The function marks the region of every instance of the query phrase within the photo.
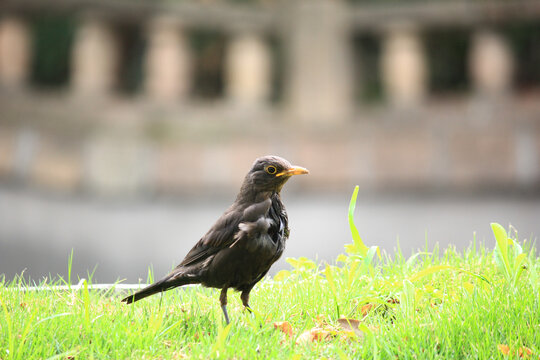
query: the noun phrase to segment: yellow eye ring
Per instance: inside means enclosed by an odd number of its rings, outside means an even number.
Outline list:
[[[275,166],[270,165],[266,167],[265,170],[268,174],[272,175],[276,174],[277,170]]]

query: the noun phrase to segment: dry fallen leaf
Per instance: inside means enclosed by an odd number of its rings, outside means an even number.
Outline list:
[[[275,322],[274,324],[274,328],[279,330],[287,335],[288,335],[289,338],[293,336],[293,332],[292,327],[290,323],[286,321],[282,321],[284,322]]]
[[[353,333],[357,336],[362,338],[364,334],[359,328],[360,321],[355,319],[353,319],[341,318],[337,320],[342,330]]]
[[[498,350],[504,355],[508,355],[510,351],[510,349],[508,345],[500,344],[498,345],[497,346]]]
[[[326,315],[322,314],[320,314],[316,316],[315,321],[316,322],[318,326],[324,326],[328,324],[327,320],[326,319]]]
[[[301,335],[300,334],[296,340],[296,344],[305,344],[310,342],[313,341],[311,337],[311,331],[305,331]]]
[[[363,317],[367,316],[369,312],[375,308],[376,306],[376,305],[372,303],[370,303],[363,305],[361,308],[361,313]]]
[[[360,321],[356,319],[340,318],[337,320],[341,328],[347,330],[351,330],[358,329],[360,322]]]
[[[332,336],[331,332],[324,329],[315,327],[310,330],[304,332],[297,338],[296,343],[297,344],[304,344],[316,341],[320,341],[328,339]]]
[[[517,350],[518,357],[523,358],[529,358],[532,354],[533,353],[531,349],[527,347],[523,346]],[[506,356],[510,355],[514,356],[516,352],[512,350],[511,350],[509,346],[504,344],[499,344],[497,347],[500,352],[504,355]]]
[[[518,349],[518,354],[520,358],[529,358],[532,354],[533,353],[532,350],[527,347],[523,346]]]

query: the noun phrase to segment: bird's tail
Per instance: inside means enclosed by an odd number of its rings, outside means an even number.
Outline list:
[[[186,278],[179,278],[174,274],[170,274],[162,279],[123,299],[121,301],[130,304],[137,301],[154,294],[161,292],[180,286],[191,283],[193,282]]]

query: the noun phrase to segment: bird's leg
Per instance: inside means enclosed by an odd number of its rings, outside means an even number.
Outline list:
[[[252,311],[250,308],[249,303],[248,305],[249,299],[250,290],[244,291],[242,291],[241,296],[240,295],[243,304],[247,310],[251,313]]]
[[[230,323],[226,307],[227,303],[227,292],[228,288],[223,288],[220,295],[220,302],[221,306],[227,325]]]

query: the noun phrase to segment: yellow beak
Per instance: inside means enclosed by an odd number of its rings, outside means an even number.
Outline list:
[[[307,169],[299,166],[294,166],[290,168],[279,173],[275,175],[276,177],[285,176],[299,175],[304,174],[308,174],[309,172]]]

